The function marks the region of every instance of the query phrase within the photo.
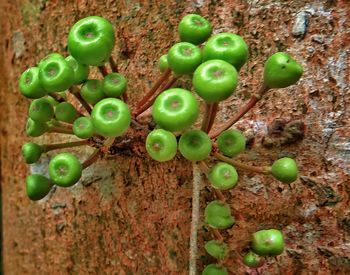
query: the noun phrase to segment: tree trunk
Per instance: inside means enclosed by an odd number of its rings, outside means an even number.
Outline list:
[[[159,163],[151,160],[145,152],[142,138],[132,142],[132,146],[117,151],[104,157],[84,172],[82,180],[70,189],[57,188],[46,198],[38,202],[31,202],[25,195],[25,176],[31,171],[45,171],[48,161],[55,153],[50,153],[37,164],[28,167],[21,158],[20,147],[28,139],[24,131],[29,101],[21,96],[17,86],[19,74],[51,52],[65,53],[68,30],[78,19],[90,15],[100,15],[110,20],[115,27],[116,45],[113,53],[121,72],[127,76],[129,101],[134,107],[158,77],[157,60],[178,40],[177,25],[181,17],[192,12],[202,14],[213,23],[215,32],[233,32],[243,36],[250,48],[250,59],[240,72],[240,83],[235,95],[220,105],[214,128],[231,116],[258,89],[261,82],[263,65],[268,56],[278,51],[286,51],[303,64],[305,72],[298,84],[289,88],[270,91],[236,126],[248,136],[249,148],[239,159],[254,165],[270,165],[276,158],[288,155],[296,158],[301,176],[291,187],[278,182],[269,176],[258,175],[239,170],[239,180],[237,188],[224,193],[238,224],[222,233],[231,250],[225,265],[233,275],[254,272],[242,264],[240,255],[248,246],[251,233],[263,228],[280,228],[286,239],[286,250],[277,260],[269,259],[262,269],[264,274],[350,274],[350,216],[349,209],[350,141],[349,114],[346,108],[350,102],[350,31],[350,10],[348,1],[285,1],[255,0],[131,1],[93,0],[89,1],[1,0],[0,5],[2,38],[0,55],[1,123],[1,181],[3,224],[3,268],[5,274],[188,274],[193,165],[178,154],[174,161]],[[207,202],[215,198],[204,177],[200,197],[201,219],[198,234],[198,270],[215,261],[204,250],[204,242],[214,237],[203,221],[203,210]],[[66,136],[50,134],[34,139],[40,143],[67,140]],[[83,160],[90,153],[90,149],[73,150]],[[190,80],[184,79],[175,84],[180,87],[188,87]],[[100,77],[97,69],[92,72],[92,77]]]

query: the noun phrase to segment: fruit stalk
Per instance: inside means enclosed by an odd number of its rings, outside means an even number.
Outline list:
[[[100,65],[102,66],[98,66],[98,68],[103,77],[104,77],[109,74],[108,73],[107,69],[105,65]]]
[[[82,163],[82,169],[85,169],[91,165],[96,161],[98,160],[101,150],[99,149],[95,149],[93,153]]]
[[[48,94],[58,102],[61,103],[61,102],[65,102],[65,100],[62,96],[57,93],[56,93],[52,92],[54,93],[50,93]]]
[[[118,67],[112,56],[110,56],[109,61],[110,66],[112,71],[116,73],[118,72]]]
[[[70,148],[79,146],[88,145],[90,144],[90,141],[88,140],[81,140],[83,141],[70,142],[66,143],[52,144],[41,145],[43,150],[43,152],[47,152],[53,150],[65,148]]]
[[[82,98],[77,88],[73,86],[69,89],[69,92],[75,96],[78,101],[79,101],[89,114],[91,114],[92,109],[91,108],[89,104]]]
[[[218,109],[219,103],[213,103],[212,106],[211,111],[210,118],[207,130],[207,133],[209,133],[214,123]]]
[[[67,128],[63,127],[56,126],[52,126],[50,127],[48,132],[55,133],[70,134],[74,135],[72,134],[74,134],[72,129]]]

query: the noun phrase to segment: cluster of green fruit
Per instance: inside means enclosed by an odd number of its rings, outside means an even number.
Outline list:
[[[194,91],[203,100],[210,111],[204,115],[202,129],[192,129],[200,113],[199,101],[191,91],[180,88],[163,88],[160,94],[147,104],[146,96],[137,107],[152,106],[152,117],[158,128],[151,131],[146,138],[145,147],[150,157],[159,162],[170,161],[180,151],[181,155],[189,161],[200,162],[208,168],[208,178],[213,188],[219,192],[233,188],[237,184],[238,176],[237,171],[230,160],[245,150],[246,142],[244,135],[239,130],[231,129],[220,132],[215,143],[209,132],[215,118],[214,105],[232,96],[237,86],[238,72],[248,59],[248,47],[241,36],[230,33],[221,33],[212,36],[212,26],[206,19],[196,14],[189,14],[182,19],[178,28],[181,42],[174,44],[167,53],[160,58],[159,65],[164,81],[171,72],[176,79],[184,75],[191,75]],[[110,59],[115,40],[113,28],[109,22],[101,17],[91,16],[78,21],[70,31],[68,39],[68,49],[71,55],[65,58],[55,53],[44,58],[38,65],[25,71],[20,78],[20,89],[23,95],[34,100],[30,103],[29,116],[26,128],[27,134],[33,137],[39,136],[46,132],[71,133],[84,140],[63,144],[39,145],[31,142],[23,145],[22,152],[27,163],[35,163],[43,152],[57,149],[90,144],[90,138],[97,135],[102,138],[113,139],[123,135],[129,128],[132,118],[128,105],[119,98],[126,90],[126,78],[115,71],[109,75],[103,69],[104,80],[88,79],[89,66],[101,66]],[[37,174],[28,176],[26,183],[28,197],[33,200],[38,200],[47,195],[53,184],[64,187],[69,187],[76,183],[87,166],[70,153],[62,153],[55,156],[49,163],[49,178]],[[264,72],[263,90],[287,87],[297,82],[301,76],[303,71],[301,66],[287,54],[279,52],[272,55],[265,63]],[[252,250],[245,256],[243,261],[247,266],[256,267],[260,265],[259,256],[277,255],[283,252],[283,237],[277,229],[256,232],[253,237]],[[205,221],[211,228],[218,230],[231,228],[235,222],[228,205],[222,200],[216,200],[209,203],[205,210]],[[265,169],[266,174],[271,174],[281,182],[290,183],[296,180],[298,171],[295,161],[289,158],[283,158],[274,162],[272,166]],[[227,246],[220,240],[210,240],[205,246],[207,253],[222,261],[227,253]],[[71,103],[66,102],[65,90],[68,90],[79,100],[88,112],[87,116],[82,115]],[[227,274],[226,268],[218,264],[211,264],[204,269],[203,274]],[[204,162],[211,154],[221,160],[209,169]],[[151,94],[156,92],[162,83],[158,81]],[[134,109],[133,115],[135,120],[141,112]],[[80,93],[73,85],[81,85]],[[56,101],[63,98],[62,102]]]

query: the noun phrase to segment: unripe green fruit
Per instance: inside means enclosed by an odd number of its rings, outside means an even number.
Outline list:
[[[206,266],[202,273],[202,275],[228,275],[227,269],[225,267],[217,265],[218,264],[209,264],[211,265]]]
[[[209,155],[212,149],[212,144],[211,140],[208,135],[204,132],[200,130],[191,130],[184,133],[181,137],[179,141],[179,150],[182,155],[187,159],[191,161],[198,161],[206,159]]]
[[[217,141],[219,150],[225,155],[230,157],[234,157],[239,154],[245,150],[246,142],[245,136],[238,130],[232,129],[228,129],[230,130],[223,131],[218,137]]]
[[[79,118],[79,114],[75,108],[71,103],[66,102],[62,102],[58,104],[55,109],[55,116],[57,120],[70,123],[74,122],[74,121],[78,116]]]
[[[30,118],[28,118],[26,125],[26,130],[25,128],[27,135],[28,135],[32,137],[36,137],[40,136],[45,133],[48,129],[48,126],[44,123],[39,122],[35,121]]]
[[[146,149],[148,153],[153,159],[161,162],[170,160],[176,155],[177,149],[177,142],[176,138],[174,134],[168,131],[161,129],[157,129],[149,133],[146,140]]]
[[[94,133],[94,127],[92,122],[90,118],[85,117],[81,117],[77,119],[76,119],[73,124],[73,134],[82,139],[86,139],[92,137]]]
[[[228,248],[226,244],[221,241],[215,240],[210,240],[212,241],[208,241],[205,245],[205,249],[208,254],[218,259],[222,260],[226,257],[228,250]]]
[[[231,165],[224,162],[219,162],[211,169],[209,173],[208,178],[210,182],[214,188],[222,190],[226,190],[235,187],[236,184],[238,179],[238,175],[236,169]]]
[[[265,262],[263,258],[251,251],[250,251],[243,257],[243,261],[244,265],[245,265],[251,268],[256,268],[261,267],[264,263]]]
[[[50,191],[52,187],[52,184],[49,179],[39,174],[33,174],[26,177],[26,191],[27,195],[30,199],[35,201],[44,198]]]
[[[205,222],[213,228],[218,229],[227,229],[231,227],[235,222],[234,218],[231,216],[231,212],[230,207],[226,204],[219,201],[211,201],[207,206],[205,210]]]
[[[98,102],[105,98],[105,95],[103,91],[102,80],[92,79],[87,81],[83,84],[83,85],[80,92],[83,99],[89,103],[89,104],[94,105]]]
[[[114,97],[116,98],[121,96],[126,90],[127,86],[127,82],[126,78],[122,75],[118,73],[111,73],[104,77],[102,88],[102,89],[104,93],[107,97]]]
[[[41,155],[43,152],[43,150],[41,146],[35,143],[29,142],[22,145],[22,154],[27,164],[31,164],[36,162],[40,159]]]
[[[74,72],[74,82],[73,84],[77,85],[82,83],[86,81],[88,79],[89,71],[89,66],[84,64],[79,63],[74,57],[70,55],[71,56],[66,57],[65,59],[72,68]]]
[[[23,72],[19,80],[19,88],[21,92],[25,97],[30,98],[40,98],[46,95],[47,93],[42,86],[39,79],[39,68],[37,67],[32,67]]]
[[[284,240],[283,235],[280,230],[274,229],[271,229],[267,230],[262,230],[258,231],[253,234],[251,249],[257,254],[261,256],[275,256],[279,255],[283,252],[284,248]]]
[[[47,60],[52,59],[64,59],[64,58],[61,54],[57,53],[50,53],[40,60],[37,66],[38,67],[42,66]]]
[[[54,110],[52,104],[45,98],[39,98],[41,99],[36,99],[31,102],[29,109],[29,117],[33,120],[34,120],[38,122],[45,123],[50,120],[54,117]]]
[[[287,54],[282,52],[277,52],[268,58],[265,64],[264,71],[264,84],[269,88],[282,88],[287,87],[294,84],[299,80],[303,73],[303,67]]]
[[[271,172],[274,177],[278,180],[284,183],[289,183],[293,182],[297,179],[298,175],[298,168],[296,162],[292,159],[287,157],[283,157],[283,158],[276,160],[273,164],[271,168]]]
[[[179,24],[178,29],[179,34],[181,41],[191,43],[195,45],[198,45],[206,41],[210,36],[212,32],[212,27],[209,21],[197,14],[187,14],[187,15],[183,17]]]
[[[163,72],[167,69],[169,68],[167,57],[167,55],[162,55],[159,60],[158,65],[160,71]]]

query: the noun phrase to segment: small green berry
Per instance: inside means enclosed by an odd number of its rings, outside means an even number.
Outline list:
[[[25,143],[22,147],[22,154],[27,164],[31,164],[36,162],[40,159],[41,155],[43,152],[43,150],[41,146],[35,143],[29,142],[27,143]]]
[[[93,124],[90,118],[86,117],[80,117],[76,119],[73,124],[73,134],[82,139],[87,139],[93,136],[94,132],[95,132]]]
[[[35,201],[44,198],[50,191],[53,185],[52,184],[49,179],[39,174],[33,174],[26,177],[26,191],[27,195],[30,199]]]
[[[227,229],[231,227],[235,222],[234,218],[231,215],[231,211],[229,206],[225,203],[223,203],[219,201],[211,201],[207,206],[205,210],[205,222],[213,228],[218,229]]]
[[[206,159],[209,155],[212,149],[212,144],[211,140],[208,135],[204,132],[200,130],[191,130],[184,133],[181,137],[179,141],[179,150],[182,155],[187,159],[191,161],[198,161]]]
[[[28,118],[26,125],[26,130],[25,128],[27,135],[28,135],[32,137],[36,137],[40,136],[45,133],[48,129],[48,126],[44,123],[40,123],[42,122],[35,121],[30,118]]]
[[[126,78],[122,75],[118,73],[111,73],[104,77],[102,88],[102,89],[104,93],[107,97],[112,97],[116,98],[121,96],[126,90],[127,86],[127,82]]]
[[[202,273],[202,275],[228,275],[227,269],[225,267],[215,264],[211,264],[207,266],[206,266]]]
[[[228,250],[228,248],[226,244],[221,241],[215,240],[210,240],[212,241],[208,241],[205,245],[205,249],[207,253],[215,258],[222,260],[226,257]]]
[[[19,88],[21,92],[25,97],[34,99],[36,98],[40,98],[46,95],[47,93],[42,86],[39,79],[39,68],[37,67],[32,67],[23,72],[19,80]]]
[[[54,117],[54,110],[52,104],[45,98],[40,98],[32,101],[29,108],[29,117],[34,120],[38,122],[44,123],[50,120]]]
[[[276,160],[273,164],[271,168],[271,172],[274,177],[278,180],[284,183],[290,183],[294,182],[297,178],[298,174],[298,168],[296,162],[292,159],[287,157],[283,157],[283,158]]]
[[[62,102],[58,104],[55,109],[55,116],[58,121],[61,121],[69,123],[73,123],[76,118],[79,117],[79,114],[75,108],[71,103],[66,102]]]
[[[80,84],[84,82],[88,79],[89,71],[89,67],[90,66],[79,63],[74,57],[70,55],[71,56],[66,57],[65,59],[72,68],[74,72],[74,84],[76,85]]]
[[[169,68],[167,57],[167,55],[162,55],[159,60],[158,65],[160,71],[163,72],[167,69]]]
[[[146,140],[146,149],[148,153],[153,159],[161,162],[170,160],[176,155],[177,149],[177,142],[176,138],[174,134],[168,131],[161,129],[157,129],[149,133]]]
[[[235,187],[236,184],[238,179],[238,175],[236,169],[231,165],[223,162],[219,162],[211,169],[209,173],[208,178],[213,187],[222,190],[226,190]]]
[[[282,232],[276,229],[271,229],[267,230],[261,230],[254,233],[252,239],[252,243],[251,247],[253,251],[257,254],[261,256],[275,256],[279,255],[283,252],[284,248],[284,240]]]
[[[251,268],[256,268],[261,267],[264,263],[265,262],[263,258],[256,254],[252,251],[249,251],[243,258],[243,260],[242,260],[244,264],[245,265]]]
[[[217,141],[219,150],[225,155],[230,157],[234,157],[236,156],[245,150],[246,142],[245,136],[238,130],[232,129],[228,129],[230,130],[223,131],[218,137]]]
[[[94,80],[89,80],[85,82],[82,86],[80,91],[82,98],[90,104],[93,105],[105,98],[105,95],[103,91],[103,87],[102,82],[101,80],[93,79]]]
[[[195,45],[198,45],[206,41],[210,36],[212,32],[212,27],[209,21],[197,14],[189,14],[185,16],[184,16],[180,22],[178,28],[178,30],[181,41],[191,43]]]

